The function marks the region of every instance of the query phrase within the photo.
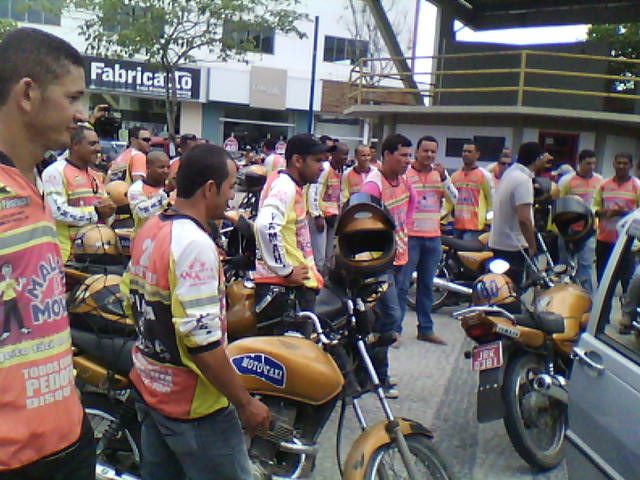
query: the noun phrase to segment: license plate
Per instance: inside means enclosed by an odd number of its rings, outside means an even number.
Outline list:
[[[472,361],[472,370],[476,370],[481,371],[501,367],[503,364],[502,347],[502,342],[498,341],[493,343],[478,346],[473,350]]]

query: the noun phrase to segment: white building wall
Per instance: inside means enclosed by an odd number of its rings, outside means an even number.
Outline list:
[[[181,123],[180,127],[181,133],[192,133],[198,136],[202,136],[202,119],[203,115],[202,110],[202,104],[195,102],[181,102]]]

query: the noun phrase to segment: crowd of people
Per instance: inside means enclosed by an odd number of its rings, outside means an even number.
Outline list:
[[[250,464],[240,424],[251,434],[269,427],[271,416],[266,406],[248,393],[225,353],[225,285],[220,256],[210,234],[209,221],[223,218],[234,192],[238,167],[227,151],[189,134],[180,137],[178,158],[170,159],[164,152],[151,149],[151,133],[140,126],[129,130],[129,145],[104,175],[93,167],[100,151],[99,139],[83,111],[81,99],[85,92],[83,57],[65,41],[39,30],[21,28],[7,35],[0,45],[0,267],[0,297],[4,320],[0,343],[0,415],[0,475],[9,479],[90,479],[95,475],[94,437],[73,384],[69,321],[64,305],[63,265],[70,257],[80,227],[100,223],[110,225],[123,220],[111,191],[125,189],[132,215],[131,259],[122,286],[128,313],[135,319],[139,333],[130,376],[136,388],[136,407],[142,426],[142,475],[149,479],[206,478],[214,470],[223,478],[250,478]],[[352,152],[344,142],[300,133],[288,139],[284,153],[278,154],[274,140],[264,141],[262,162],[267,174],[255,223],[257,249],[255,278],[256,315],[262,324],[314,308],[316,297],[334,267],[336,225],[342,208],[358,191],[380,199],[395,221],[396,258],[387,272],[388,287],[377,303],[376,332],[394,335],[396,348],[400,345],[410,283],[417,272],[416,339],[436,345],[447,344],[436,332],[432,315],[433,279],[442,255],[441,231],[451,219],[456,237],[465,240],[489,232],[488,248],[511,264],[507,274],[520,286],[525,272],[525,256],[537,255],[534,176],[549,175],[550,155],[536,142],[522,144],[515,155],[507,148],[488,170],[479,165],[480,146],[470,141],[462,147],[462,166],[451,175],[438,160],[439,144],[434,136],[424,135],[415,142],[400,134],[389,135],[375,148],[359,144]],[[595,172],[597,161],[594,151],[580,151],[576,171],[558,170],[559,196],[578,195],[598,217],[597,235],[582,243],[577,253],[579,280],[586,290],[593,292],[594,263],[599,281],[617,237],[616,222],[640,206],[640,182],[631,174],[633,156],[620,152],[613,160],[615,175],[606,180]],[[383,346],[373,360],[388,398],[399,396],[389,372],[388,349]],[[45,168],[40,179],[36,172],[46,150],[67,149],[67,153]],[[619,274],[624,293],[629,289],[635,264],[631,257]],[[558,255],[567,257],[567,248],[559,241]]]

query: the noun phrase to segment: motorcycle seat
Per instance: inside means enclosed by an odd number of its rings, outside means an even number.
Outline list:
[[[347,312],[346,306],[344,300],[339,296],[330,288],[323,288],[319,293],[316,299],[316,303],[315,307],[316,313],[319,317],[333,324],[335,324],[337,320],[341,319]]]
[[[540,330],[546,333],[551,334],[561,333],[565,331],[565,322],[563,316],[552,312],[528,312],[516,316],[516,323],[521,326],[534,329]]]
[[[105,368],[124,376],[128,376],[132,366],[131,350],[136,340],[131,338],[92,333],[74,328],[71,328],[72,344],[81,351],[86,353],[97,360],[104,362]]]
[[[462,252],[479,252],[487,250],[487,248],[480,240],[476,239],[461,240],[451,236],[441,235],[441,241],[442,245],[451,248],[455,251]]]

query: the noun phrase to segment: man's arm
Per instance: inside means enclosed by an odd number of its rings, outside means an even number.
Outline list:
[[[75,226],[83,226],[88,224],[97,223],[99,219],[97,211],[93,206],[79,207],[69,206],[61,168],[61,165],[56,162],[46,169],[43,173],[42,179],[45,197],[50,206],[54,218],[60,222]]]
[[[533,257],[537,252],[537,247],[535,235],[535,230],[534,226],[532,204],[521,204],[516,206],[516,212],[520,229],[528,245],[529,251],[529,255]]]
[[[162,210],[168,203],[169,199],[169,196],[165,190],[162,190],[157,194],[150,198],[146,197],[142,190],[138,185],[134,184],[129,189],[127,196],[129,200],[131,210],[134,215],[140,218],[148,218]]]
[[[175,260],[175,287],[173,297],[180,302],[184,311],[183,315],[173,317],[176,336],[180,338],[189,352],[191,358],[205,378],[221,392],[237,409],[242,422],[252,436],[261,428],[268,429],[270,421],[270,413],[266,406],[249,395],[238,374],[232,366],[223,347],[223,334],[221,325],[222,303],[219,295],[220,283],[225,280],[219,276],[220,266],[215,247],[208,239],[203,239],[198,233],[191,235],[186,230],[181,233],[188,238],[182,246],[175,246],[182,240],[178,238],[172,246]],[[192,275],[194,268],[198,269],[199,275]]]
[[[146,174],[146,156],[143,152],[139,152],[131,156],[129,166],[129,170],[131,178],[132,183],[145,178]]]

